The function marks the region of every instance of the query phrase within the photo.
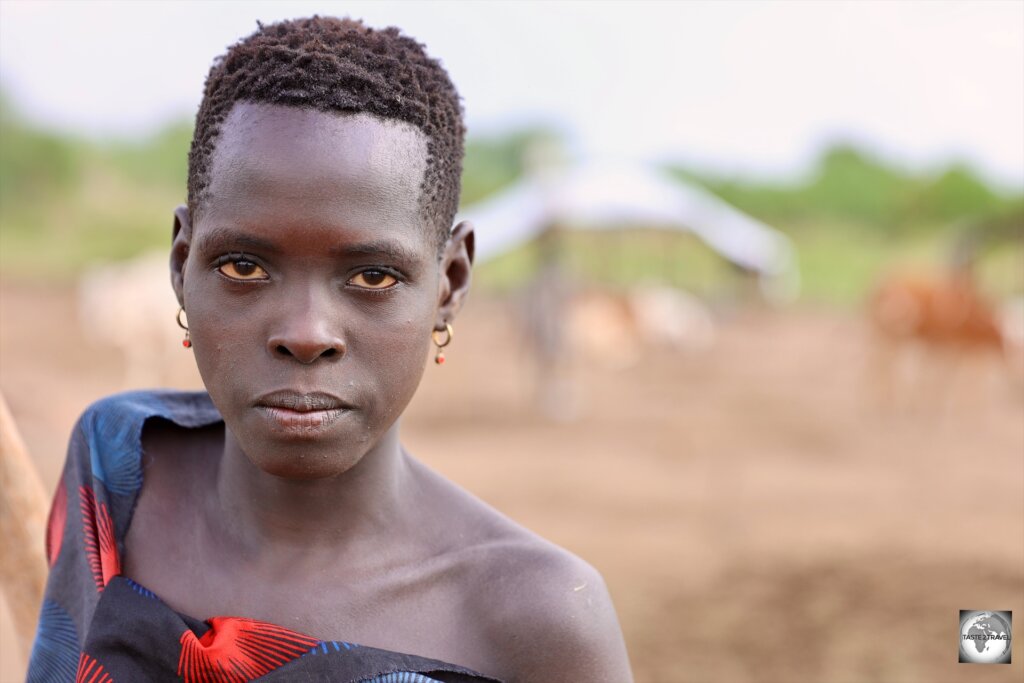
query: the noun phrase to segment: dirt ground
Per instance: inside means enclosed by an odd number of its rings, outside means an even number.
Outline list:
[[[1024,681],[1024,645],[1017,643],[1009,667],[957,664],[958,609],[1013,610],[1024,633],[1024,400],[1006,384],[974,382],[940,389],[900,410],[887,410],[865,392],[866,336],[856,315],[812,310],[735,312],[722,323],[718,343],[709,351],[686,355],[653,350],[628,370],[583,369],[576,375],[585,404],[580,419],[569,423],[547,422],[533,409],[532,372],[503,303],[478,297],[460,319],[445,367],[431,367],[404,421],[405,444],[415,455],[510,516],[593,563],[605,576],[620,617],[638,682]],[[69,431],[79,412],[98,397],[121,389],[121,359],[82,338],[69,289],[7,283],[0,286],[0,384],[50,491],[55,485]],[[2,681],[21,680],[24,663],[14,654],[9,617],[1,616]],[[176,386],[197,386],[189,355],[182,351],[171,372]]]

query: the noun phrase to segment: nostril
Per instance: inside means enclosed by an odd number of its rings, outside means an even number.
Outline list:
[[[275,344],[271,347],[275,354],[281,357],[293,358],[303,363],[310,363],[318,359],[325,359],[339,357],[344,354],[344,347],[332,346],[325,347],[319,346],[315,347],[298,346],[290,344]]]

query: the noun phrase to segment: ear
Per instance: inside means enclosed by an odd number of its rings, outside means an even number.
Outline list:
[[[184,304],[184,284],[185,266],[188,258],[192,236],[192,227],[190,214],[187,206],[179,206],[174,213],[170,262],[171,283],[180,306]]]
[[[472,266],[474,255],[474,227],[470,222],[464,221],[455,226],[446,243],[441,260],[441,275],[438,292],[438,310],[434,328],[439,331],[445,329],[445,324],[451,322],[461,309],[470,287]]]

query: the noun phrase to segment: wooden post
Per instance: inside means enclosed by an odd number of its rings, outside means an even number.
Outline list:
[[[0,538],[3,544],[3,551],[0,555],[0,586],[5,596],[26,662],[33,642],[48,569],[45,553],[45,536],[49,502],[28,453],[2,395],[0,393]]]

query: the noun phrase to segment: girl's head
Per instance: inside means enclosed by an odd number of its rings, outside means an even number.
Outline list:
[[[372,29],[355,20],[315,17],[262,26],[254,33],[231,47],[210,69],[198,115],[189,159],[188,206],[194,218],[200,213],[209,189],[212,159],[225,121],[238,102],[275,104],[339,114],[368,114],[381,119],[407,123],[422,132],[428,144],[420,205],[424,220],[437,231],[439,246],[447,237],[458,206],[465,133],[459,95],[443,67],[426,53],[423,46],[393,27],[381,30]]]
[[[208,78],[189,159],[189,203],[176,211],[171,278],[187,317],[199,369],[209,393],[225,419],[229,435],[260,469],[287,478],[325,478],[348,470],[391,432],[420,382],[430,344],[430,332],[452,321],[468,291],[473,237],[466,223],[450,230],[458,200],[464,132],[458,96],[444,70],[414,41],[389,28],[380,32],[349,20],[313,18],[261,27],[216,62]]]

